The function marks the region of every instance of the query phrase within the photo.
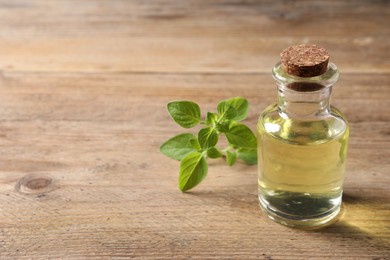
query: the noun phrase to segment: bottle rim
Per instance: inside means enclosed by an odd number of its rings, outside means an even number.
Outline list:
[[[339,74],[337,66],[333,63],[329,62],[328,67],[326,72],[320,75],[312,77],[301,77],[289,74],[284,70],[281,62],[279,62],[273,67],[272,72],[273,78],[277,81],[278,85],[284,86],[288,86],[289,84],[296,83],[314,84],[318,84],[323,86],[323,88],[315,90],[300,90],[300,92],[309,92],[320,91],[328,87],[333,85],[339,78]],[[298,89],[294,91],[299,91]],[[289,89],[293,91],[293,89]]]

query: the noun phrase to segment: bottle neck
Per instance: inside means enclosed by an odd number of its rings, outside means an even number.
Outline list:
[[[278,89],[278,106],[280,114],[285,117],[292,117],[305,119],[306,118],[319,117],[328,115],[330,112],[330,98],[333,84],[338,80],[339,73],[337,68],[333,63],[329,63],[327,71],[323,74],[313,77],[299,77],[291,75],[285,72],[280,62],[275,65],[273,69],[273,76],[277,83]]]
[[[331,86],[321,88],[321,89],[313,91],[299,91],[295,90],[283,85],[278,85],[278,108],[280,113],[286,117],[303,118],[310,117],[308,118],[325,116],[330,113],[330,104]]]

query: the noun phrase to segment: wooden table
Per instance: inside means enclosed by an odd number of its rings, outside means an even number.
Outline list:
[[[390,45],[390,10],[388,1],[286,1],[187,0],[128,1],[32,0],[9,1],[1,0],[0,5],[0,259],[185,259],[390,259]],[[342,75],[333,92],[333,103],[345,112],[350,121],[351,135],[342,218],[334,225],[321,231],[309,232],[290,229],[272,222],[259,209],[257,201],[257,167],[240,164],[230,168],[221,160],[211,161],[208,178],[190,193],[182,193],[177,189],[178,163],[159,153],[159,146],[168,138],[183,131],[170,118],[166,110],[166,103],[172,100],[193,100],[200,104],[203,112],[214,109],[219,100],[236,96],[246,97],[250,103],[250,116],[245,122],[254,130],[259,113],[269,104],[275,102],[275,86],[270,71],[279,58],[279,52],[291,44],[314,43],[329,49],[331,60],[339,66]]]

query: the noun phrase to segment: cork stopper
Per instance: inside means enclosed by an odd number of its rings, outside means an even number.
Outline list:
[[[283,68],[288,74],[297,76],[302,77],[311,77],[318,76],[326,72],[329,60],[329,55],[326,50],[315,45],[302,44],[302,45],[291,46],[284,50],[281,54],[281,61]]]

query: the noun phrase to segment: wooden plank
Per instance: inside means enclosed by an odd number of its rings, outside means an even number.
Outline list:
[[[28,0],[20,0],[12,3],[3,1],[0,4],[1,29],[0,36],[7,38],[39,38],[56,37],[77,38],[106,36],[111,37],[125,36],[162,38],[169,37],[251,37],[258,35],[265,37],[294,37],[298,38],[319,37],[354,37],[363,41],[369,37],[389,36],[389,10],[387,1],[380,1],[358,0],[351,3],[347,1],[314,1],[300,0],[292,2],[259,1],[199,0],[175,1],[177,0],[131,1],[116,0],[108,2],[103,0],[88,1],[46,0],[35,2]]]
[[[2,59],[3,71],[50,72],[120,72],[201,73],[213,72],[226,73],[268,73],[278,60],[279,53],[287,46],[304,42],[311,42],[327,48],[333,56],[332,60],[345,72],[361,73],[368,72],[377,74],[390,72],[390,65],[387,59],[382,59],[389,49],[387,37],[357,41],[352,38],[327,39],[314,37],[309,40],[289,38],[264,38],[260,36],[240,37],[222,38],[218,37],[200,38],[150,38],[136,37],[110,38],[112,37],[71,39],[64,38],[32,39],[27,42],[23,39],[11,39],[0,43],[0,55]]]
[[[299,1],[295,3],[280,4],[267,1],[263,2],[251,1],[245,3],[230,1],[159,1],[148,3],[134,1],[96,2],[48,1],[32,2],[22,1],[17,3],[0,5],[0,35],[4,40],[0,42],[1,70],[21,71],[116,72],[207,72],[249,73],[268,72],[277,60],[280,51],[290,45],[305,42],[316,43],[325,47],[330,51],[333,60],[343,71],[359,73],[365,72],[378,73],[389,72],[390,67],[388,59],[381,59],[389,50],[389,8],[381,8],[382,2],[355,1],[353,5],[340,1],[321,2]]]
[[[180,131],[167,131],[166,128],[159,133],[157,129],[145,128],[131,121],[127,123],[119,122],[97,122],[57,121],[49,123],[38,120],[33,121],[11,122],[1,124],[2,136],[1,141],[2,153],[0,162],[2,174],[0,178],[2,183],[14,182],[22,177],[27,173],[58,171],[71,174],[70,177],[87,179],[95,175],[96,171],[112,171],[124,176],[100,176],[103,183],[109,182],[114,185],[120,185],[123,180],[134,181],[140,175],[162,168],[160,164],[153,165],[153,162],[160,161],[162,155],[158,153],[159,146],[167,139]],[[388,123],[378,123],[371,125],[364,123],[355,123],[351,125],[353,133],[350,145],[349,156],[349,166],[348,187],[355,188],[373,189],[370,194],[382,189],[388,191],[389,177],[387,172],[390,162],[390,153],[388,149],[390,138],[384,131],[388,131]],[[176,173],[178,166],[177,164],[174,171],[164,167],[165,171],[162,176],[171,177],[176,181]],[[366,138],[367,131],[376,136],[376,140],[363,143],[359,141]],[[176,185],[170,183],[168,189],[175,189]],[[132,166],[136,167],[133,173],[129,172]],[[106,158],[107,163],[101,163],[102,158]],[[226,186],[225,182],[216,185]],[[123,166],[116,168],[117,163]],[[111,140],[107,148],[107,140]],[[174,128],[173,122],[169,127]],[[221,172],[227,169],[222,167]],[[151,158],[142,159],[143,156]],[[364,181],[365,186],[360,185]],[[144,159],[148,162],[143,164]],[[140,183],[144,180],[140,178]],[[253,167],[252,172],[256,171]]]
[[[4,121],[13,120],[42,120],[46,121],[57,120],[92,121],[123,121],[142,126],[163,129],[169,121],[169,117],[164,109],[167,103],[172,100],[192,100],[198,102],[204,110],[215,110],[216,104],[222,99],[238,96],[243,96],[249,100],[251,112],[249,119],[254,128],[259,113],[268,105],[276,101],[276,84],[269,73],[243,74],[144,74],[111,74],[23,73],[11,73],[5,72],[0,83],[1,97],[0,120]],[[390,93],[388,89],[390,74],[346,74],[341,74],[341,79],[333,88],[332,103],[342,110],[347,116],[350,122],[388,122],[390,118],[389,107]],[[151,123],[143,122],[148,117]]]

